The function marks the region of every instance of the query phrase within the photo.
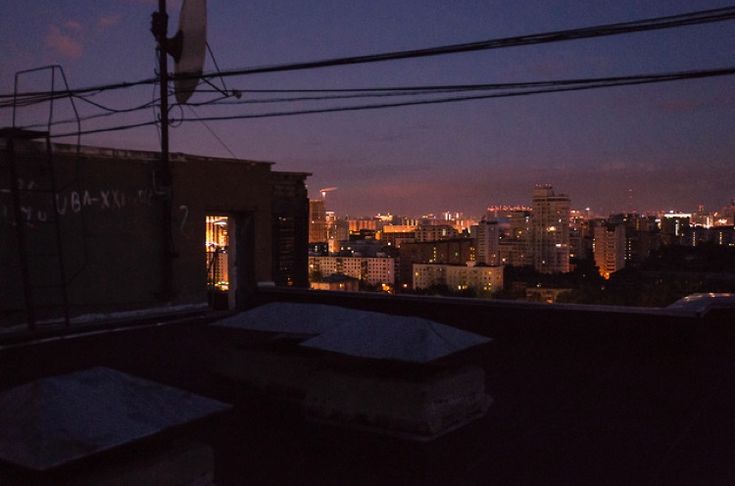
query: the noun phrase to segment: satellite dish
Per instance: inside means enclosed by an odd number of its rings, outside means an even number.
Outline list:
[[[199,82],[199,76],[202,74],[206,51],[206,32],[207,18],[206,0],[184,0],[181,9],[179,19],[179,30],[175,36],[180,43],[179,56],[174,56],[175,62],[175,77],[174,82],[175,96],[178,103],[186,103],[195,90]]]

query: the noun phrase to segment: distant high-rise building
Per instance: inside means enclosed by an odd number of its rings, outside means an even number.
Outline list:
[[[592,242],[593,238],[592,231],[585,211],[573,210],[570,213],[570,260],[578,262],[592,257]]]
[[[534,188],[532,203],[533,208],[532,227],[532,249],[534,266],[537,271],[548,274],[557,273],[566,273],[570,271],[569,252],[569,221],[570,199],[567,195],[555,194],[551,185],[538,185]]]
[[[347,220],[350,234],[358,233],[362,230],[373,230],[375,231],[379,229],[380,220],[375,218],[359,218],[355,219],[353,218]]]
[[[669,245],[674,244],[682,245],[687,244],[687,240],[686,236],[690,229],[691,215],[690,213],[665,213],[660,220],[660,225],[662,242]]]
[[[499,224],[500,241],[499,242],[498,255],[500,264],[519,267],[533,264],[532,263],[531,240],[532,228],[530,208],[516,207],[504,207],[492,210],[488,209],[488,218],[492,218],[498,215],[497,218],[507,222],[503,224]]]
[[[728,205],[724,207],[716,213],[716,218],[714,224],[716,226],[735,226],[735,198],[733,198]]]
[[[273,201],[271,210],[272,218],[272,276],[274,283],[278,286],[308,287],[307,254],[303,249],[307,245],[308,233],[308,206],[307,191],[303,181],[305,177],[301,174],[293,174],[278,172],[272,172]]]
[[[468,262],[476,262],[476,252],[473,239],[466,238],[431,242],[402,243],[400,250],[400,280],[402,288],[411,288],[413,279],[412,265],[416,263],[460,265],[464,265]]]
[[[624,214],[612,214],[607,218],[607,222],[611,224],[621,224],[625,226],[625,261],[627,266],[637,266],[643,263],[648,257],[652,251],[659,247],[661,239],[655,216],[648,216],[636,214],[622,213]]]
[[[493,206],[489,206],[486,210],[485,219],[490,220],[508,220],[512,219],[514,215],[524,213],[529,213],[531,209],[530,207],[519,205],[515,206],[505,205],[495,205]]]
[[[529,242],[532,230],[531,217],[531,210],[522,209],[520,210],[513,210],[508,213],[509,227],[509,237],[514,240]]]
[[[528,245],[526,241],[508,239],[504,239],[499,242],[499,264],[518,267],[527,266],[531,264],[531,256],[528,252]]]
[[[476,234],[476,254],[477,262],[489,265],[498,265],[499,259],[499,240],[498,223],[495,221],[480,221],[477,227]]]
[[[321,199],[309,199],[309,243],[318,243],[327,241],[327,231],[326,218],[325,201]]]
[[[715,244],[723,246],[735,246],[735,227],[731,226],[730,227],[720,226],[722,227],[713,228],[712,233],[712,240]]]
[[[334,211],[325,211],[325,226],[326,240],[328,248],[329,253],[334,253],[339,251],[340,242],[337,236],[337,224],[338,220]]]
[[[697,209],[696,213],[692,214],[691,223],[692,225],[707,228],[711,228],[714,224],[714,218],[712,213],[705,211],[704,205],[700,204]]]
[[[479,295],[489,295],[503,288],[503,266],[496,266],[474,265],[474,261],[466,265],[424,264],[412,264],[414,289],[425,289],[437,285],[446,285],[451,291],[461,291],[473,288]]]
[[[364,257],[356,256],[352,257],[344,256],[310,256],[308,261],[309,269],[312,274],[317,273],[323,277],[327,277],[334,274],[344,275],[361,280],[370,285],[375,285],[386,284],[392,287],[395,282],[395,270],[394,259],[389,257]]]
[[[595,263],[599,269],[600,274],[605,278],[609,278],[611,274],[621,269],[625,266],[626,258],[626,233],[624,224],[612,224],[604,222],[599,222],[594,228],[594,238],[593,247]]]
[[[335,238],[340,242],[344,241],[349,240],[350,233],[349,228],[349,224],[346,220],[338,219],[335,224]]]
[[[343,291],[350,292],[358,292],[360,279],[337,273],[325,277],[322,277],[317,280],[312,280],[310,283],[310,288],[317,290]]]
[[[425,242],[447,240],[457,237],[457,231],[453,226],[445,224],[420,224],[416,230],[416,242]]]
[[[399,249],[401,245],[406,242],[414,242],[416,237],[415,231],[416,227],[415,226],[401,225],[385,225],[382,232],[381,239],[387,246],[392,246]]]

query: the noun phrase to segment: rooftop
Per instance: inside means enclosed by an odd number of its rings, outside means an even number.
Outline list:
[[[297,394],[286,396],[266,387],[247,386],[217,372],[216,361],[222,349],[267,350],[276,361],[265,362],[260,350],[249,353],[254,358],[240,363],[245,373],[278,373],[277,363],[292,361],[320,365],[310,350],[299,350],[290,342],[267,343],[263,332],[230,330],[208,324],[224,316],[207,313],[171,321],[131,322],[130,326],[35,340],[6,337],[0,352],[0,369],[14,371],[0,375],[0,390],[46,376],[103,366],[234,404],[234,409],[208,427],[193,432],[197,439],[214,447],[216,484],[266,483],[331,484],[486,484],[491,479],[499,484],[730,484],[735,476],[729,450],[735,427],[730,415],[734,405],[732,309],[712,309],[703,315],[688,311],[500,303],[450,298],[425,298],[259,288],[252,305],[274,302],[315,303],[427,318],[493,338],[493,342],[461,357],[467,363],[485,370],[485,388],[495,401],[483,418],[429,442],[415,442],[387,435],[316,423],[305,418],[303,399]],[[391,376],[391,367],[374,371]]]
[[[156,161],[161,159],[160,151],[137,150],[95,146],[58,143],[52,143],[52,150],[55,155],[73,157],[79,156],[89,158],[88,157],[122,160],[145,160]],[[179,161],[199,161],[203,162],[212,161],[272,165],[276,162],[206,156],[175,152],[171,152],[168,159],[174,162]],[[0,133],[0,148],[4,148],[9,135],[19,138],[25,138],[32,139],[40,136],[41,132],[33,132],[7,128],[1,128]],[[37,146],[39,150],[46,151],[45,142],[29,141],[17,143],[16,149],[22,153],[23,147],[29,148]],[[295,173],[303,175],[311,175],[307,173]]]

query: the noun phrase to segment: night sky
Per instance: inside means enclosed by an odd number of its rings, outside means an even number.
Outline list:
[[[451,210],[479,216],[488,204],[528,204],[534,183],[550,183],[571,197],[573,206],[604,212],[616,210],[692,210],[700,203],[710,210],[720,209],[735,195],[735,76],[713,79],[395,109],[209,123],[237,157],[277,162],[275,169],[312,172],[308,182],[312,196],[322,187],[338,186],[328,197],[328,208],[353,216],[387,212],[410,215]],[[616,22],[728,6],[728,2],[697,0],[582,0],[494,1],[445,0],[295,1],[254,0],[245,2],[209,0],[209,41],[221,68],[229,69],[434,46]],[[735,66],[735,21],[663,31],[384,63],[226,79],[229,87],[244,89],[269,88],[327,88],[506,82],[623,75]],[[63,64],[72,87],[151,78],[155,67],[154,41],[149,31],[150,15],[158,3],[152,0],[37,0],[4,3],[0,26],[0,92],[12,92],[14,71],[51,63]],[[226,149],[200,123],[187,123],[171,131],[171,151],[230,157]],[[159,148],[156,127],[84,136],[83,144],[150,150]],[[144,104],[153,97],[151,85],[95,96],[94,101],[121,108]],[[258,112],[348,104],[350,99],[282,105],[251,105],[229,108],[226,113]],[[85,122],[84,129],[152,119],[152,110]],[[22,90],[48,89],[48,76],[23,77]],[[24,109],[19,124],[42,121],[44,112]],[[171,34],[175,29],[179,1],[169,0]],[[57,118],[68,117],[68,102],[57,105]],[[200,107],[199,115],[223,114],[223,109]],[[173,109],[172,117],[194,116],[189,110]],[[0,125],[10,124],[9,110],[1,110]],[[83,114],[98,113],[97,109],[84,104]],[[211,94],[198,94],[196,100],[206,100]],[[215,68],[208,58],[205,70]]]

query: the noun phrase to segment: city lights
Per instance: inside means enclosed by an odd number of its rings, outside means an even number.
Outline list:
[[[733,246],[732,206],[708,214],[700,204],[696,212],[617,213],[604,217],[594,215],[588,206],[583,210],[572,209],[570,196],[556,193],[550,185],[538,185],[533,189],[531,206],[489,205],[485,214],[476,218],[468,217],[461,212],[443,211],[437,216],[430,213],[418,218],[402,217],[386,211],[371,218],[341,218],[332,211],[326,211],[323,199],[315,201],[315,212],[326,212],[330,224],[322,225],[320,218],[315,218],[309,232],[315,240],[332,241],[333,228],[343,225],[345,229],[334,251],[329,244],[326,252],[309,254],[309,271],[320,278],[343,275],[354,278],[362,290],[409,293],[432,292],[489,298],[503,293],[524,291],[525,299],[552,303],[561,298],[572,299],[578,285],[568,278],[562,286],[550,287],[546,284],[505,281],[511,268],[528,268],[542,275],[573,275],[577,267],[590,268],[584,275],[597,274],[605,281],[612,282],[617,272],[625,268],[638,268],[659,249],[672,245],[697,248],[708,242],[723,247]],[[462,230],[465,221],[476,221]],[[314,288],[321,288],[317,280],[312,280]]]

